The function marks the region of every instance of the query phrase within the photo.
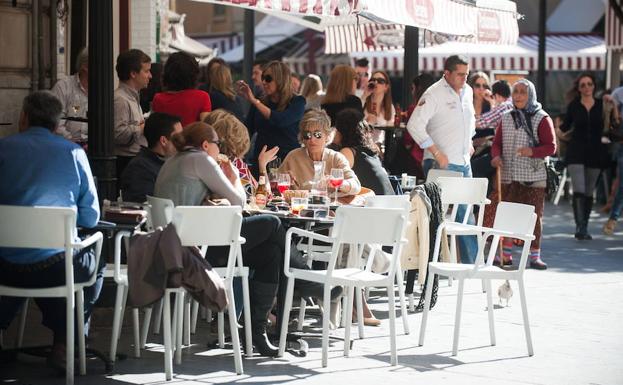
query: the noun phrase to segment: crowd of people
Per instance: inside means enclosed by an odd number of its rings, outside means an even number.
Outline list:
[[[121,195],[125,201],[144,202],[149,195],[173,200],[175,205],[205,205],[223,197],[232,205],[244,206],[263,179],[268,190],[268,164],[280,158],[279,172],[291,176],[293,189],[310,189],[315,176],[314,162],[324,161],[325,176],[333,169],[342,169],[344,180],[335,192],[341,196],[396,194],[383,163],[384,131],[375,128],[407,121],[402,147],[408,173],[424,179],[429,170],[437,168],[455,171],[466,177],[500,178],[501,190],[494,192],[491,205],[485,211],[485,225],[491,225],[499,199],[533,205],[538,217],[530,252],[530,267],[546,270],[540,247],[547,175],[545,159],[557,154],[557,143],[565,143],[564,161],[573,184],[573,209],[577,240],[591,240],[588,227],[597,178],[608,163],[608,141],[620,141],[620,110],[623,105],[623,87],[603,99],[596,97],[596,79],[590,74],[581,74],[574,84],[565,116],[557,126],[538,101],[534,84],[525,78],[512,84],[499,80],[492,83],[484,72],[470,74],[469,59],[453,54],[445,62],[443,76],[437,80],[425,73],[412,81],[413,104],[402,114],[393,104],[389,74],[381,69],[371,69],[366,59],[356,61],[356,66],[338,65],[332,70],[325,90],[320,76],[309,74],[302,81],[283,61],[255,62],[251,85],[242,80],[234,82],[229,64],[216,58],[204,70],[204,83],[198,83],[202,71],[193,57],[183,52],[171,54],[163,68],[162,90],[154,95],[148,115],[141,107],[140,92],[151,82],[151,57],[134,48],[117,56],[116,70],[120,83],[114,94],[114,144]],[[78,225],[92,228],[100,217],[97,193],[83,146],[87,143],[86,122],[60,121],[61,116],[86,116],[89,60],[84,50],[78,57],[77,74],[58,83],[51,92],[35,92],[24,100],[19,134],[0,140],[0,185],[13,187],[0,189],[0,204],[38,205],[53,204],[78,208]],[[276,356],[277,350],[266,337],[267,318],[275,297],[283,263],[285,231],[278,217],[271,215],[257,215],[243,219],[242,234],[247,242],[242,246],[243,262],[254,270],[251,282],[252,341],[262,355]],[[58,251],[4,250],[0,252],[0,283],[29,285],[33,280],[20,278],[36,271],[51,282],[63,276]],[[44,314],[44,324],[54,330],[55,355],[61,358],[65,314],[55,301],[38,300]],[[97,284],[86,293],[85,321],[100,291],[102,266],[93,266],[92,250],[78,256],[76,277],[98,270]],[[611,235],[623,207],[623,147],[618,150],[618,182],[604,232]],[[465,263],[474,263],[478,247],[476,236],[459,237],[460,260]],[[19,302],[1,298],[0,328],[6,328],[19,308]],[[206,256],[215,267],[226,263],[227,250],[215,248]],[[512,243],[505,243],[499,265],[512,264]],[[302,295],[322,294],[322,287],[296,286]],[[474,224],[474,214],[461,205],[458,216]],[[379,324],[373,314],[366,309],[366,324]],[[340,297],[340,288],[335,289],[331,298]]]

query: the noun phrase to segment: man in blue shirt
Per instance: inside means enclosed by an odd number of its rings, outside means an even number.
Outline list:
[[[72,207],[77,209],[77,226],[91,228],[97,224],[100,214],[97,192],[86,154],[80,146],[54,134],[62,114],[62,103],[48,91],[39,91],[25,97],[19,123],[19,133],[0,140],[0,204],[23,206],[51,206]],[[55,249],[0,248],[0,284],[21,287],[46,287],[65,284],[64,249]],[[42,323],[54,332],[54,345],[48,362],[59,369],[64,367],[66,326],[65,300],[61,298],[35,298],[43,316]],[[88,329],[88,321],[93,305],[99,296],[103,279],[103,266],[96,266],[93,248],[88,248],[74,255],[74,273],[76,282],[85,282],[97,269],[97,279],[94,285],[84,289],[85,334]],[[23,303],[24,298],[2,297],[0,301],[0,329],[6,329]]]

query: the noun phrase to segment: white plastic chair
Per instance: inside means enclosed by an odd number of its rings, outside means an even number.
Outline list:
[[[34,207],[1,205],[0,210],[0,247],[64,249],[65,255],[64,259],[66,284],[54,287],[32,289],[0,285],[0,295],[12,297],[57,297],[66,299],[66,384],[74,384],[74,310],[78,316],[76,321],[79,353],[79,368],[81,376],[86,374],[86,364],[84,326],[84,303],[83,288],[93,285],[96,279],[96,273],[87,281],[82,283],[74,283],[73,257],[75,252],[95,244],[95,265],[99,265],[103,236],[101,232],[94,233],[84,240],[77,242],[76,217],[76,209],[64,207]]]
[[[482,279],[485,283],[487,288],[486,292],[491,345],[496,345],[491,284],[491,279],[514,280],[518,281],[526,341],[529,355],[533,356],[533,349],[528,316],[523,276],[528,259],[530,244],[534,237],[533,232],[537,217],[533,206],[507,202],[501,202],[497,209],[493,228],[466,225],[471,233],[480,233],[478,257],[475,264],[443,263],[438,261],[440,242],[443,230],[448,226],[448,222],[442,223],[438,229],[434,252],[434,261],[429,263],[429,270],[423,315],[420,329],[419,346],[423,345],[431,298],[434,275],[449,276],[459,280],[458,293],[456,308],[452,356],[457,355],[462,306],[464,283],[465,279]],[[524,243],[518,270],[514,271],[507,271],[492,265],[500,241],[500,237],[522,239]],[[488,237],[493,237],[485,264],[484,260],[484,248],[485,242]]]
[[[403,209],[370,208],[366,207],[342,207],[337,210],[335,222],[331,237],[296,228],[290,228],[287,233],[284,260],[284,269],[287,280],[286,300],[284,306],[284,317],[288,317],[292,304],[295,280],[301,279],[324,284],[323,303],[329,303],[331,287],[336,286],[344,286],[347,290],[347,304],[344,346],[344,355],[348,357],[350,346],[350,331],[352,315],[352,304],[355,287],[384,286],[388,291],[390,330],[391,364],[397,365],[395,317],[394,278],[399,266],[398,261],[401,251],[407,219]],[[363,250],[363,245],[370,243],[393,247],[390,270],[387,275],[373,273],[368,269],[351,268],[339,269],[335,267],[341,245],[347,244],[357,247],[359,259]],[[290,268],[290,244],[293,234],[332,244],[331,256],[327,270],[306,270]],[[328,359],[329,317],[329,312],[323,312],[322,357],[322,366],[326,368]],[[283,320],[280,337],[279,356],[284,355],[288,322]]]
[[[461,172],[448,170],[446,169],[430,169],[428,173],[426,178],[426,182],[437,182],[439,178],[444,177],[450,177],[463,178],[463,174]]]

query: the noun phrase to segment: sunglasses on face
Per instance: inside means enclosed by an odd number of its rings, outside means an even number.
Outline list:
[[[476,88],[490,89],[489,88],[489,86],[487,84],[483,83],[475,83],[473,87]]]
[[[579,86],[580,88],[591,87],[594,85],[592,82],[587,82],[585,83],[580,83]]]
[[[323,136],[323,132],[321,131],[312,131],[314,132],[309,131],[305,131],[302,136],[304,140],[309,140],[313,137],[315,137],[317,139],[321,139]]]
[[[212,140],[214,141],[210,141],[208,142],[216,145],[220,147],[221,142],[219,141],[221,140]]]
[[[266,75],[262,75],[261,78],[262,82],[271,83],[273,81],[273,77],[271,75],[267,74]]]
[[[375,82],[379,84],[386,84],[387,82],[387,80],[383,78],[376,77],[369,79],[369,82]]]

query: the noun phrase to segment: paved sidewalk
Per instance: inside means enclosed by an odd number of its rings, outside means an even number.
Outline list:
[[[356,340],[357,332],[353,329],[354,343],[350,358],[342,357],[342,343],[336,341],[330,347],[328,368],[320,366],[320,339],[309,338],[310,352],[307,357],[299,358],[288,354],[282,359],[265,359],[258,357],[243,360],[245,375],[234,375],[231,350],[206,350],[209,326],[202,323],[192,340],[195,345],[184,352],[182,366],[173,366],[176,374],[172,384],[240,383],[245,384],[417,384],[623,384],[623,295],[623,225],[611,238],[600,234],[606,216],[593,213],[590,229],[595,240],[580,243],[572,238],[573,220],[570,207],[564,202],[559,206],[547,205],[544,223],[543,259],[551,266],[547,271],[528,270],[526,274],[527,295],[535,354],[528,358],[523,329],[517,286],[513,284],[515,294],[508,307],[495,305],[497,346],[490,347],[485,298],[477,281],[467,282],[458,357],[451,357],[452,338],[457,285],[450,287],[442,279],[437,305],[431,313],[424,347],[417,347],[421,314],[409,314],[410,335],[404,335],[401,319],[397,321],[399,366],[389,366],[389,340],[385,293],[373,290],[371,304],[378,317],[384,319],[381,328],[366,328],[365,340]],[[88,376],[76,378],[76,384],[149,384],[164,383],[163,358],[158,336],[151,336],[150,350],[139,359],[131,358],[118,362],[113,375],[105,376],[101,362],[88,361]],[[18,362],[0,365],[2,383],[37,384],[65,383],[62,378],[54,377],[42,359],[21,355]],[[38,325],[38,314],[29,324],[25,344],[36,344],[46,332]],[[94,344],[108,351],[110,328],[98,328]],[[120,352],[131,354],[132,328],[124,328]],[[4,342],[13,341],[14,324]],[[495,294],[501,282],[493,281]],[[344,335],[340,328],[334,335]],[[32,306],[31,314],[37,313]]]

